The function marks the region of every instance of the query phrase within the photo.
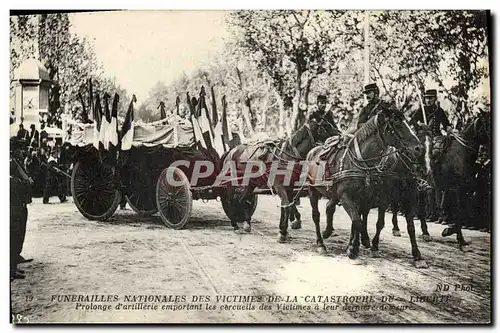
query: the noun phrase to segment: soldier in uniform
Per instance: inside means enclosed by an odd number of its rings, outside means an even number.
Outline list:
[[[10,142],[11,149],[10,168],[10,279],[25,279],[24,271],[18,268],[18,264],[31,261],[33,259],[25,259],[21,254],[25,238],[28,213],[27,204],[31,203],[31,189],[32,181],[27,174],[20,160],[22,156],[20,153],[26,149],[26,140],[13,137]]]
[[[27,141],[25,142],[28,142],[29,136],[28,130],[24,129],[24,125],[22,123],[19,125],[19,129],[17,133],[17,138],[19,139],[23,139]]]
[[[29,139],[29,146],[33,148],[37,148],[39,145],[39,133],[34,124],[31,124],[30,126]]]
[[[48,204],[51,190],[53,185],[55,184],[57,189],[59,199],[62,204],[67,201],[65,194],[64,182],[63,182],[61,177],[65,177],[62,175],[54,168],[60,169],[59,162],[58,150],[54,147],[52,151],[51,155],[48,160],[47,167],[44,192],[43,197],[43,204]]]
[[[358,118],[357,128],[359,128],[365,123],[372,117],[382,110],[388,109],[392,109],[393,107],[384,101],[380,100],[380,92],[378,86],[374,83],[370,83],[364,87],[364,93],[367,99],[367,104],[361,111]]]
[[[426,134],[429,134],[431,138],[430,143],[431,144],[430,151],[433,155],[437,151],[434,148],[440,147],[444,138],[441,131],[441,127],[448,133],[451,131],[452,127],[445,112],[439,105],[437,101],[437,89],[431,89],[425,91],[424,98],[424,110],[426,117],[427,125],[425,124],[422,109],[418,109],[409,122],[416,128],[419,135],[421,137]],[[437,206],[439,207],[441,200],[435,189],[430,189],[428,192],[427,208],[428,207],[427,217],[428,221],[432,222],[438,220]]]
[[[327,101],[327,97],[324,95],[318,95],[317,98],[317,110],[316,110],[310,114],[308,121],[309,123],[312,119],[319,123],[321,120],[326,121],[332,126],[332,130],[340,135],[340,131],[337,126],[333,116],[332,112],[326,110]]]
[[[409,123],[413,125],[418,129],[422,130],[429,133],[433,139],[433,143],[437,141],[442,141],[441,125],[447,133],[451,130],[452,126],[445,112],[439,105],[437,101],[437,90],[433,89],[425,91],[424,100],[424,110],[426,117],[427,125],[424,124],[423,114],[421,109],[417,110]]]
[[[45,125],[44,121],[41,125],[40,140],[40,146],[45,148],[47,147],[48,135],[48,134],[45,129]]]

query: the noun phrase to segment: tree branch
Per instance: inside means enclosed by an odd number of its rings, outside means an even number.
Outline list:
[[[379,67],[374,67],[375,70],[379,77],[382,82],[384,89],[386,92],[391,98],[395,103],[396,101],[396,100],[395,96],[390,93],[386,86],[385,81],[384,81],[382,76],[378,68]]]

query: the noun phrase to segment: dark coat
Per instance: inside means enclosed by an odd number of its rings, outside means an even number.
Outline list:
[[[444,127],[451,127],[451,124],[445,112],[441,107],[433,106],[425,106],[424,108],[426,116],[427,123],[430,127],[432,136],[440,136],[442,135],[440,131],[441,125]],[[423,115],[420,107],[412,117],[410,123],[417,128],[419,127],[417,123],[418,122],[424,123]]]
[[[395,108],[392,105],[381,100],[377,100],[369,103],[365,106],[363,108],[359,115],[357,127],[359,128],[362,124],[366,123],[369,119],[375,115],[380,111],[385,110],[391,110]]]
[[[308,122],[312,121],[310,120],[315,120],[318,124],[322,119],[328,121],[336,131],[340,133],[340,130],[339,130],[337,125],[334,120],[332,112],[328,111],[322,112],[319,110],[315,110],[309,117]]]

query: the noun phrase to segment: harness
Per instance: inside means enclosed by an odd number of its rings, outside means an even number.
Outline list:
[[[460,135],[455,133],[451,133],[452,137],[454,137],[460,145],[465,146],[463,147],[467,148],[472,151],[475,152],[477,151],[477,149],[468,145],[468,141]]]
[[[374,176],[379,177],[390,177],[397,176],[395,173],[387,172],[388,167],[387,162],[388,157],[399,152],[401,150],[394,148],[389,150],[389,152],[372,158],[363,158],[357,137],[355,134],[347,144],[341,158],[339,171],[324,180],[328,187],[332,186],[343,180],[350,179],[365,180],[365,185],[368,187],[371,183]],[[348,157],[351,162],[357,169],[344,170],[346,157]],[[377,124],[377,139],[381,141],[386,148],[388,145],[381,134]],[[375,161],[380,161],[371,167],[367,162]],[[400,138],[393,126],[389,121],[388,123],[394,132]],[[375,117],[375,123],[378,123],[378,114]],[[333,154],[331,158],[335,158],[337,154]],[[351,148],[353,145],[354,151]]]

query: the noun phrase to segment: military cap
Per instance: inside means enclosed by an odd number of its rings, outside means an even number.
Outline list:
[[[367,85],[364,88],[364,92],[365,94],[369,92],[370,91],[379,91],[379,89],[377,85],[375,84],[377,83],[371,83]]]
[[[430,89],[425,91],[424,97],[437,97],[437,90],[435,89]]]
[[[327,96],[325,95],[320,94],[320,95],[317,96],[317,101],[325,101],[327,100]]]

